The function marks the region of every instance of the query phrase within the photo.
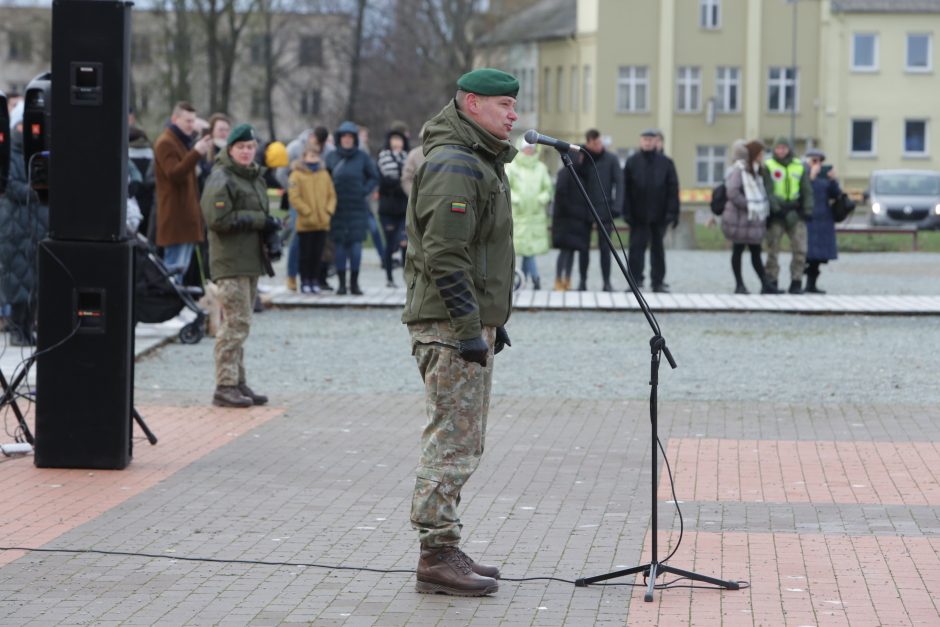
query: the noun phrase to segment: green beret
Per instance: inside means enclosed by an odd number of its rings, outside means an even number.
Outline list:
[[[238,142],[245,141],[257,141],[257,136],[253,127],[250,124],[244,123],[236,126],[232,129],[227,139],[227,145],[229,147]]]
[[[494,68],[482,68],[466,73],[457,80],[457,87],[463,91],[484,96],[510,96],[515,98],[520,88],[519,82],[513,75]]]

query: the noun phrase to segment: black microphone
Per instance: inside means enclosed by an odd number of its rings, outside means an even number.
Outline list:
[[[540,144],[549,146],[563,152],[571,151],[572,152],[580,152],[583,148],[577,144],[573,144],[538,133],[535,129],[529,129],[524,135],[525,141],[530,144]]]

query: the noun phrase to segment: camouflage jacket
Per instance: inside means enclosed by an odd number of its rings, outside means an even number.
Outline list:
[[[511,162],[517,151],[509,142],[500,140],[476,124],[457,110],[455,101],[451,101],[441,112],[427,123],[423,138],[423,147],[426,159],[415,176],[406,216],[408,243],[405,271],[407,298],[402,319],[404,323],[449,319],[458,339],[470,339],[479,336],[483,327],[504,325],[510,315],[515,257],[513,243],[510,193],[503,166]]]

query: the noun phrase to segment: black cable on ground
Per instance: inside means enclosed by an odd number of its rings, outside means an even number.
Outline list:
[[[298,567],[367,572],[383,574],[415,574],[415,569],[382,569],[358,566],[331,565],[316,563],[267,561],[263,560],[229,559],[184,556],[172,554],[157,554],[137,552],[109,550],[25,547],[0,547],[0,551],[19,551],[49,553],[93,554],[113,556],[136,557],[210,563],[271,566],[276,567]],[[519,578],[501,577],[499,581],[523,583],[533,581],[552,581],[575,585],[575,581],[556,577],[544,576]],[[700,588],[722,590],[719,586],[674,585],[679,581],[687,578],[681,577],[671,581],[655,585],[656,589],[664,589],[674,587]],[[646,584],[630,583],[603,583],[591,585],[604,586],[623,586],[646,587]],[[749,582],[739,582],[742,588],[749,587]]]

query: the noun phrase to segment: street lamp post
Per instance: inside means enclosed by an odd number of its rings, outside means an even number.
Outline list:
[[[786,2],[792,5],[791,46],[791,62],[790,75],[792,79],[793,98],[790,111],[790,130],[789,137],[791,148],[795,149],[796,110],[797,104],[797,8],[798,0],[786,0]]]

